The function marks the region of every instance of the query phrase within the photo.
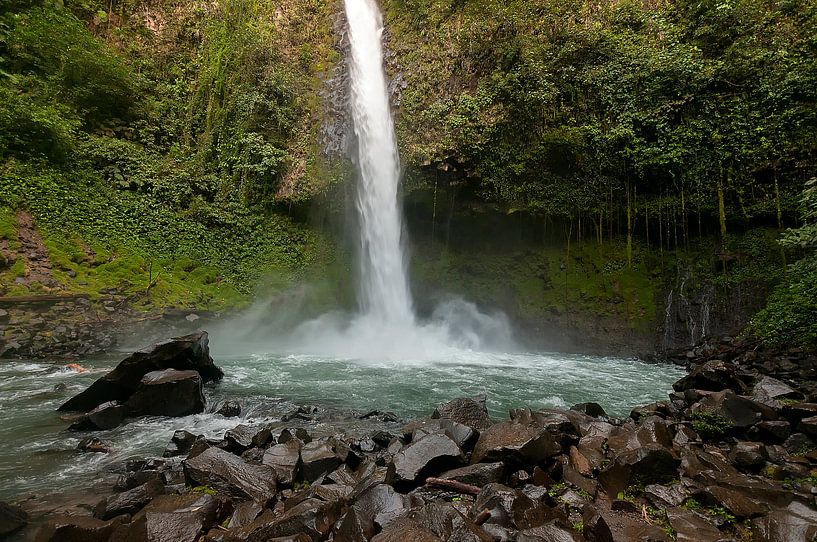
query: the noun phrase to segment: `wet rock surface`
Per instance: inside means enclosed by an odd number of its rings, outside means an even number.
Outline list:
[[[58,408],[62,411],[90,411],[102,404],[110,401],[127,402],[131,397],[143,384],[144,377],[149,373],[171,369],[178,371],[193,371],[199,374],[202,382],[218,381],[223,377],[223,372],[214,363],[209,353],[209,340],[207,332],[198,332],[193,334],[168,340],[136,352],[119,363],[116,368],[96,381],[87,389]]]
[[[278,422],[258,426],[244,420],[225,432],[223,439],[204,439],[193,432],[176,431],[162,459],[131,460],[115,489],[84,516],[55,515],[40,523],[38,540],[227,542],[283,540],[300,541],[566,541],[762,541],[811,542],[817,534],[817,397],[808,382],[799,388],[791,356],[782,361],[731,342],[683,358],[691,373],[679,382],[667,400],[635,408],[627,420],[610,419],[594,402],[577,405],[571,409],[514,409],[506,420],[490,420],[480,399],[455,399],[429,412],[429,417],[383,428],[383,416],[355,417],[358,422],[372,421],[373,429],[367,436],[315,435],[301,425],[320,416],[314,407],[295,408]],[[13,507],[0,505],[0,529],[29,529]],[[89,438],[88,447],[101,444]]]

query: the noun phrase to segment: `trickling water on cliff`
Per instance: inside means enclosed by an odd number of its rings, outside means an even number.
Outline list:
[[[414,321],[408,284],[402,237],[403,228],[398,199],[400,167],[389,103],[381,42],[383,28],[382,19],[374,0],[345,0],[349,39],[350,106],[357,143],[356,159],[359,176],[357,205],[360,221],[360,276],[359,300],[363,312],[382,325],[412,326]]]

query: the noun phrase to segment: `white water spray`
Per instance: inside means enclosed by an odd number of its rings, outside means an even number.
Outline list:
[[[351,111],[357,143],[357,163],[360,175],[357,199],[357,206],[360,218],[360,264],[361,282],[359,292],[361,308],[374,321],[392,326],[407,327],[413,326],[414,320],[406,270],[402,237],[403,228],[398,199],[400,167],[389,103],[381,43],[383,24],[375,0],[344,0],[348,24],[350,48],[349,66],[351,86]]]
[[[330,313],[302,323],[284,337],[275,333],[275,320],[269,320],[269,307],[262,304],[230,324],[231,339],[238,342],[240,349],[258,349],[271,343],[277,352],[313,355],[329,359],[336,358],[377,361],[436,362],[446,359],[491,359],[470,355],[475,351],[488,349],[506,351],[513,348],[509,323],[503,313],[487,314],[480,311],[475,304],[459,299],[450,299],[438,305],[426,322],[415,318],[407,273],[399,195],[400,167],[383,63],[382,33],[383,23],[375,0],[344,0],[348,24],[350,92],[350,109],[357,144],[354,158],[359,176],[357,203],[360,224],[359,283],[358,293],[360,312],[354,315],[338,312]],[[213,344],[224,344],[221,338]]]

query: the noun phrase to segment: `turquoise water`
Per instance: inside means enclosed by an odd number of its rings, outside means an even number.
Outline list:
[[[375,422],[362,422],[349,415],[350,411],[364,412],[375,409],[393,412],[403,420],[429,414],[436,404],[458,397],[485,394],[491,415],[504,419],[511,407],[566,407],[582,401],[597,401],[610,415],[627,416],[631,407],[666,398],[672,383],[684,374],[674,366],[652,365],[618,358],[555,354],[499,354],[462,350],[449,352],[435,361],[368,362],[317,356],[261,354],[218,357],[216,361],[225,370],[225,381],[206,389],[210,408],[226,398],[239,399],[244,408],[241,418],[226,419],[210,412],[183,418],[146,417],[111,431],[94,433],[114,446],[112,454],[84,454],[74,450],[83,435],[64,431],[69,423],[61,419],[55,408],[113,367],[119,359],[87,360],[80,363],[90,370],[82,374],[51,363],[21,362],[0,362],[0,498],[16,498],[25,494],[61,491],[72,487],[89,486],[107,480],[130,456],[159,456],[175,430],[182,428],[211,437],[220,437],[228,429],[240,423],[261,424],[279,422],[281,416],[296,405],[314,405],[322,408],[316,422],[307,422],[311,432],[319,434],[341,430],[351,435],[373,431]]]

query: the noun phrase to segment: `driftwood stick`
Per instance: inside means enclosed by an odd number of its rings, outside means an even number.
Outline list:
[[[454,491],[465,494],[476,495],[481,491],[480,487],[475,486],[452,480],[430,477],[426,479],[426,485],[430,486]]]
[[[490,509],[485,508],[479,513],[474,520],[474,522],[477,526],[481,526],[483,524],[491,517],[491,513]]]

